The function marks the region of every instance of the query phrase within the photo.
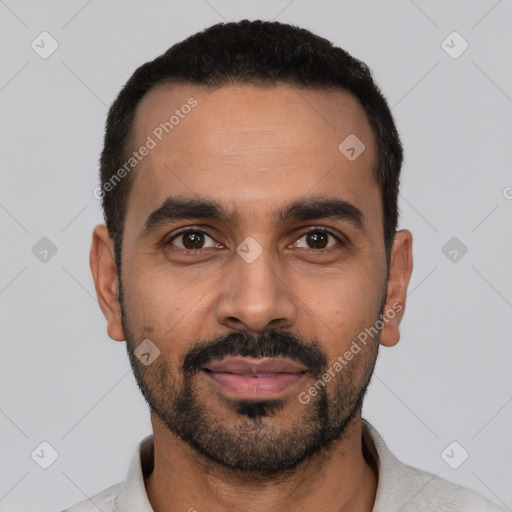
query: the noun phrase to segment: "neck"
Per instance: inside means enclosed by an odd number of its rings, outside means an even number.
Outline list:
[[[282,475],[263,478],[221,467],[206,459],[169,431],[153,412],[151,417],[154,437],[154,467],[150,476],[145,479],[146,491],[154,512],[194,511],[225,512],[236,512],[250,510],[256,512],[270,511],[289,512],[300,510],[315,512],[333,511],[340,512],[371,512],[375,499],[378,478],[376,469],[363,455],[361,415],[360,410],[348,426],[342,438],[328,450],[314,455],[292,471]]]

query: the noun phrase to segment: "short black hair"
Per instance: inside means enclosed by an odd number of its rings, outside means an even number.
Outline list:
[[[108,112],[103,148],[100,160],[101,197],[106,225],[115,248],[117,270],[120,277],[121,249],[127,200],[133,178],[132,172],[113,186],[107,185],[114,175],[125,165],[132,152],[133,123],[137,106],[150,89],[160,83],[185,83],[216,87],[238,84],[250,84],[263,87],[273,86],[282,83],[304,88],[319,89],[342,89],[352,93],[364,109],[377,141],[377,162],[373,175],[381,190],[385,252],[388,265],[398,222],[398,200],[400,172],[403,158],[403,148],[389,106],[373,79],[369,67],[329,41],[302,28],[278,22],[241,20],[243,21],[216,24],[181,41],[153,60],[142,65],[133,73],[118,95]]]

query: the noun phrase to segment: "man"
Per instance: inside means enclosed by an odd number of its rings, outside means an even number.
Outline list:
[[[401,463],[392,455],[375,429],[360,414],[380,346],[396,345],[412,268],[412,234],[406,230],[397,231],[397,204],[402,148],[390,110],[365,64],[306,30],[278,23],[244,21],[213,26],[170,48],[166,53],[136,70],[110,109],[101,161],[101,185],[96,193],[102,198],[106,224],[95,227],[90,258],[97,294],[112,340],[126,341],[130,364],[151,411],[153,434],[142,440],[135,452],[125,481],[74,507],[73,512],[94,510],[134,512],[231,511],[389,512],[394,511],[497,511],[501,509],[473,492]]]

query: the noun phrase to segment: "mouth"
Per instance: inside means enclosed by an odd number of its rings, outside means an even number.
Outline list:
[[[202,369],[205,377],[223,391],[234,398],[255,399],[268,399],[277,397],[298,383],[307,371],[306,367],[289,359],[279,358],[264,358],[256,359],[236,356],[226,358],[220,361],[213,361],[205,365]]]

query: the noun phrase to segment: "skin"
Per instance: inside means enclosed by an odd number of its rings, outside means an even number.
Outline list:
[[[161,141],[137,167],[128,201],[122,249],[122,279],[126,320],[123,324],[113,246],[105,226],[99,225],[94,229],[90,261],[99,303],[107,321],[108,336],[117,341],[150,338],[163,353],[143,372],[156,394],[158,380],[154,369],[165,367],[179,385],[181,361],[193,342],[208,340],[240,329],[257,335],[267,329],[285,329],[308,340],[316,340],[331,366],[364,328],[374,324],[385,291],[385,311],[399,303],[402,309],[386,322],[379,335],[353,359],[346,370],[358,386],[372,371],[379,344],[390,348],[400,341],[399,326],[404,312],[407,289],[412,270],[412,234],[405,229],[396,233],[387,280],[380,190],[371,173],[376,160],[375,138],[361,105],[345,90],[304,90],[285,85],[265,89],[243,84],[212,89],[185,84],[158,86],[149,91],[138,106],[135,121],[135,147],[140,147],[155,128],[193,95],[199,104]],[[326,451],[314,454],[293,470],[277,477],[267,478],[226,468],[207,459],[168,429],[155,412],[151,413],[155,447],[155,469],[145,483],[149,499],[155,512],[187,510],[230,511],[267,511],[342,511],[371,512],[377,487],[377,474],[363,457],[361,438],[361,412],[359,408],[341,438]],[[146,238],[138,238],[149,215],[170,195],[215,199],[237,214],[238,221],[228,223],[202,219],[182,220],[162,226]],[[276,224],[268,212],[296,199],[320,195],[342,199],[355,205],[365,214],[362,229],[338,219],[320,219]],[[296,399],[315,382],[309,374],[299,384],[284,393],[285,406],[259,426],[273,432],[284,431],[306,416],[307,407]],[[237,417],[206,378],[196,377],[197,396],[217,425],[230,428]],[[207,232],[202,256],[184,254],[182,247],[164,245],[180,229],[190,225]],[[348,242],[344,246],[331,237],[328,248],[313,250],[303,234],[313,227],[326,227]],[[367,147],[357,159],[351,162],[338,151],[338,144],[353,132]],[[249,235],[262,246],[262,254],[249,265],[236,252],[236,247]],[[342,378],[341,371],[325,389],[329,400],[334,400],[336,384]],[[183,237],[173,241],[183,245]]]

